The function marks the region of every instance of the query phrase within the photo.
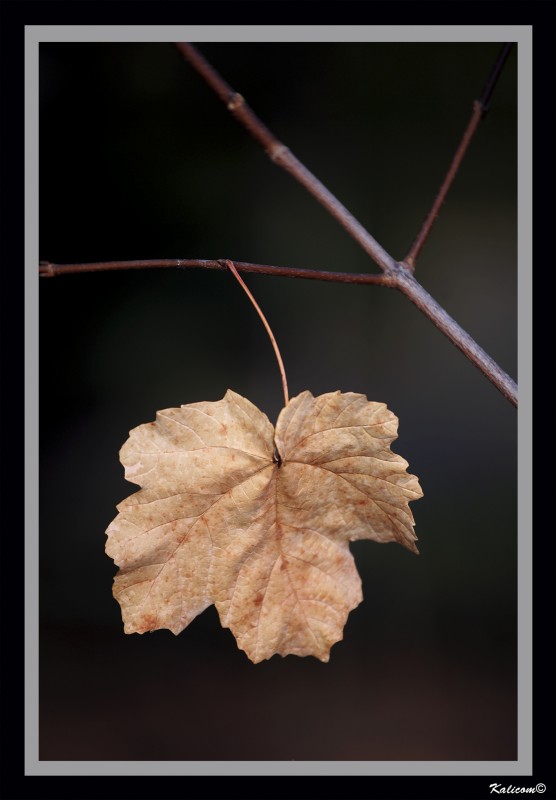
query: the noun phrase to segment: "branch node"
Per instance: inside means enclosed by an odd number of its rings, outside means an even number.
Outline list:
[[[245,105],[245,98],[239,93],[235,92],[227,104],[227,108],[230,112],[234,112],[240,107]]]
[[[399,262],[399,266],[403,268],[413,275],[415,271],[415,266],[414,259],[411,255]]]
[[[474,99],[473,104],[473,114],[480,114],[481,120],[485,117],[490,107],[490,104],[485,105],[481,100]]]
[[[272,161],[279,164],[283,157],[288,156],[291,152],[289,148],[285,145],[279,142],[275,142],[267,149],[267,153]]]
[[[39,261],[39,277],[55,277],[56,273],[53,266],[50,262],[44,261]]]

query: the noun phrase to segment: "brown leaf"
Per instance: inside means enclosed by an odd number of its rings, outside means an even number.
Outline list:
[[[416,477],[406,473],[407,462],[389,449],[397,434],[397,417],[381,403],[369,402],[362,394],[334,392],[315,397],[307,390],[291,400],[279,415],[275,431],[265,414],[243,397],[229,390],[221,401],[195,403],[157,412],[156,422],[135,427],[120,453],[127,479],[144,487],[118,505],[119,514],[108,529],[106,550],[120,568],[114,583],[114,595],[121,605],[126,634],[168,628],[178,635],[202,610],[215,603],[222,625],[231,629],[241,649],[256,663],[277,654],[313,655],[328,662],[330,647],[341,639],[347,616],[362,600],[361,584],[348,543],[363,538],[381,542],[397,541],[416,553],[413,516],[407,503],[423,495]]]

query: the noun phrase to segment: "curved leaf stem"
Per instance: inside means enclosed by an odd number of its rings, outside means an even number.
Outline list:
[[[289,401],[288,388],[285,370],[282,358],[275,338],[267,320],[255,299],[236,269],[232,261],[226,259],[225,264],[240,284],[249,298],[262,321],[268,334],[274,350],[277,359],[281,377],[285,403],[286,407]]]

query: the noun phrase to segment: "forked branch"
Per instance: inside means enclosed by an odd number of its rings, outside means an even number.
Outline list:
[[[517,385],[469,335],[425,290],[413,277],[411,268],[403,262],[396,261],[331,193],[268,129],[249,107],[242,96],[233,90],[192,44],[179,41],[176,45],[182,54],[211,87],[233,115],[263,147],[271,159],[288,172],[313,195],[346,230],[383,271],[393,285],[405,294],[486,376],[513,405],[517,407]],[[486,85],[482,95],[481,115],[486,111],[497,79],[509,52],[509,46],[504,48]],[[441,205],[465,151],[461,152],[456,168],[441,198]],[[428,234],[428,229],[420,243],[419,250]]]
[[[405,260],[398,263],[334,196],[268,129],[249,107],[242,96],[233,90],[190,43],[176,43],[179,50],[222,100],[233,115],[263,147],[272,160],[287,171],[314,196],[360,245],[382,270],[383,274],[362,275],[249,264],[242,262],[224,260],[168,259],[149,261],[125,261],[62,265],[41,262],[39,273],[44,277],[83,272],[152,268],[188,268],[229,269],[229,263],[239,272],[250,272],[269,275],[331,281],[335,282],[380,285],[396,288],[403,292],[436,327],[443,332],[513,405],[517,407],[517,385],[472,338],[426,291],[416,280],[412,273],[413,264],[428,235],[478,123],[488,108],[494,86],[511,48],[508,44],[503,49],[479,101],[475,103],[472,118],[446,178],[419,235]]]

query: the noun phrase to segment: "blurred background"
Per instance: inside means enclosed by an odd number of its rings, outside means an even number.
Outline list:
[[[421,555],[364,541],[351,545],[363,583],[364,602],[352,613],[328,664],[290,656],[252,665],[211,607],[177,637],[168,631],[126,636],[111,588],[116,568],[104,552],[105,530],[116,514],[115,505],[138,488],[126,482],[117,455],[131,428],[154,419],[156,410],[223,396],[228,387],[247,397],[275,421],[282,404],[281,382],[271,345],[251,305],[231,275],[205,270],[149,270],[61,277],[40,282],[41,623],[40,646],[40,759],[66,760],[511,760],[516,758],[516,567],[517,413],[511,405],[401,294],[382,288],[245,276],[269,320],[284,357],[292,397],[300,392],[355,391],[387,404],[399,418],[399,437],[393,446],[419,478],[425,497],[412,504]],[[151,258],[221,258],[335,271],[371,272],[378,270],[336,222],[289,176],[273,165],[170,44],[42,44],[40,48],[40,258],[58,263]],[[198,46],[267,124],[397,259],[405,255],[427,212],[499,50],[498,43],[228,44]],[[417,279],[512,377],[516,378],[517,299],[516,294],[516,52],[504,68],[493,102],[417,266]]]

